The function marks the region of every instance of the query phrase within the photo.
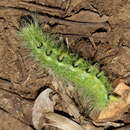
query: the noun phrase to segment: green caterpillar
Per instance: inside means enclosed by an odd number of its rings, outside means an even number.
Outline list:
[[[21,29],[20,35],[26,44],[25,45],[29,48],[36,59],[38,59],[43,66],[48,68],[52,70],[53,73],[69,82],[73,83],[76,88],[83,91],[82,92],[83,96],[85,96],[89,98],[91,106],[98,111],[100,111],[105,107],[106,107],[109,101],[109,97],[111,86],[104,74],[104,73],[99,71],[99,68],[95,65],[91,65],[90,63],[79,57],[77,58],[75,55],[65,48],[57,46],[57,45],[54,40],[51,40],[50,36],[46,33],[42,31],[37,23],[31,23]]]

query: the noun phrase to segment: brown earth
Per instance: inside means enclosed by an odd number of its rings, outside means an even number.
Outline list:
[[[32,58],[28,56],[28,50],[21,46],[21,42],[17,34],[20,27],[20,20],[28,18],[35,14],[42,28],[53,33],[57,33],[59,36],[63,36],[67,45],[76,53],[78,53],[85,58],[93,60],[101,64],[101,69],[105,71],[111,82],[114,84],[117,80],[122,79],[126,84],[130,85],[130,17],[130,0],[62,0],[1,0],[0,3],[0,110],[0,130],[12,130],[18,129],[23,130],[34,129],[32,123],[31,117],[32,107],[37,96],[41,91],[52,85],[52,78],[47,71],[41,68]],[[126,128],[125,126],[116,130],[126,130],[130,128],[127,122]],[[94,128],[93,129],[94,125],[90,130],[99,129],[103,130],[105,126]],[[52,130],[55,128],[50,127],[50,130]],[[63,111],[66,108],[62,108]],[[49,129],[48,127],[44,129]]]

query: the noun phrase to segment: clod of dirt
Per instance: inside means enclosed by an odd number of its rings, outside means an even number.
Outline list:
[[[11,116],[12,114],[12,117],[16,118],[25,123],[29,125],[30,125],[32,121],[31,120],[32,117],[31,117],[33,102],[23,99],[19,96],[16,94],[0,89],[0,109],[1,109],[6,112],[10,114]]]
[[[12,117],[12,116],[5,112],[1,110],[0,111],[0,130],[34,130],[32,128],[25,124],[24,124],[18,120]]]

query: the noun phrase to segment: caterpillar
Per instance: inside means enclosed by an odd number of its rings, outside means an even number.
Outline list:
[[[79,91],[82,90],[82,96],[86,96],[86,98],[89,98],[91,106],[98,111],[100,111],[107,106],[107,105],[109,101],[109,97],[111,90],[111,85],[108,81],[107,77],[105,76],[104,72],[100,71],[99,66],[98,68],[97,64],[92,65],[87,61],[81,57],[80,56],[76,56],[68,49],[64,46],[64,47],[57,46],[54,39],[52,39],[50,35],[42,30],[38,24],[37,22],[33,23],[28,24],[20,30],[20,35],[25,43],[25,46],[31,50],[31,52],[38,61],[45,67],[50,69],[53,73],[69,82],[73,83],[73,84]]]

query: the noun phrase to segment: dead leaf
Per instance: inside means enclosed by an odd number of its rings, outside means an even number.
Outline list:
[[[35,128],[39,130],[42,124],[40,124],[40,121],[43,116],[43,114],[49,112],[53,112],[54,110],[54,106],[53,108],[54,103],[50,100],[49,95],[52,91],[51,89],[47,89],[42,92],[40,94],[35,101],[33,108],[32,117],[32,121]]]
[[[124,123],[120,123],[110,122],[103,122],[101,123],[93,122],[94,125],[98,127],[105,126],[106,128],[110,126],[114,126],[115,128],[119,127],[124,126]]]
[[[63,130],[85,130],[85,128],[84,128],[75,122],[63,116],[56,113],[46,113],[45,116],[45,124],[44,125],[54,126],[55,127],[59,128]]]
[[[53,90],[48,88],[49,89],[47,89],[40,93],[40,94],[35,101],[32,114],[32,120],[33,124],[36,129],[36,130],[40,130],[45,126],[51,126],[59,128],[63,130],[85,130],[85,128],[84,128],[78,124],[74,121],[69,119],[68,118],[56,113],[54,113],[54,108],[57,98],[56,93],[55,95],[51,95],[54,97],[52,97],[49,95],[53,92]],[[50,100],[50,96],[51,98]]]
[[[130,87],[125,84],[122,82],[115,88],[114,93],[119,95],[120,97],[117,98],[117,97],[112,96],[110,97],[114,99],[111,99],[116,101],[111,101],[109,105],[103,110],[100,113],[97,119],[97,122],[105,122],[109,121],[122,120],[123,122],[124,112],[125,114],[128,110],[129,107],[130,109]]]
[[[115,89],[113,92],[117,94],[118,94],[118,95],[123,97],[125,95],[126,91],[130,91],[130,87],[125,84],[125,83],[122,82],[120,83],[119,84]]]

